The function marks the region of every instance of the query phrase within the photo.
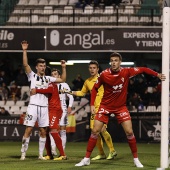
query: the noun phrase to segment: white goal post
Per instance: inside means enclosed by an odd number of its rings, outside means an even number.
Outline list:
[[[163,18],[162,37],[162,73],[166,75],[166,79],[163,83],[162,81],[162,93],[161,100],[162,104],[161,115],[161,147],[160,166],[162,168],[156,168],[158,169],[162,169],[162,170],[169,167],[169,124],[169,71],[170,67],[169,63],[170,51],[170,0],[164,0],[163,7]]]

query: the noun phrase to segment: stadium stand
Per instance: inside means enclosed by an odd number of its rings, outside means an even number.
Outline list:
[[[98,7],[94,7],[94,4],[91,4],[91,6],[86,6],[83,8],[77,8],[75,4],[79,1],[63,0],[23,0],[15,1],[13,0],[13,6],[8,3],[7,2],[0,6],[1,25],[31,25],[29,26],[38,25],[68,25],[72,26],[81,25],[106,25],[104,24],[111,25],[127,25],[125,24],[132,25],[161,25],[162,21],[161,22],[162,9],[159,1],[151,0],[135,0],[127,1],[118,5],[113,4],[109,6],[104,6],[102,2]],[[139,19],[140,23],[137,23]],[[7,11],[4,13],[3,11]]]

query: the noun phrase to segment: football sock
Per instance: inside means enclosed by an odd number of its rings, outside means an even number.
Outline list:
[[[137,152],[137,150],[136,139],[134,135],[129,135],[131,136],[127,136],[128,141],[132,154],[134,158],[137,158],[138,157]]]
[[[48,156],[52,156],[51,149],[51,140],[49,134],[46,134],[46,141],[45,145],[46,151]]]
[[[67,136],[66,135],[66,130],[60,130],[60,134],[62,142],[63,149],[65,149],[66,145]]]
[[[30,137],[26,138],[23,136],[22,141],[21,153],[22,152],[26,152],[27,151],[30,139]]]
[[[104,155],[105,153],[104,152],[103,145],[103,141],[100,135],[98,135],[97,141],[96,145],[99,151],[99,155]]]
[[[50,138],[51,142],[51,148],[52,150],[56,150],[56,145],[54,140],[51,134],[49,133]]]
[[[45,146],[46,140],[46,136],[45,138],[39,137],[39,156],[43,156],[43,154]]]
[[[62,141],[60,135],[59,136],[58,132],[51,132],[51,134],[55,142],[56,146],[58,149],[61,156],[65,156],[64,149],[63,151]]]
[[[115,151],[112,140],[111,135],[107,132],[109,131],[104,130],[106,131],[101,132],[102,135],[110,151],[110,152],[114,152]]]
[[[90,158],[90,156],[95,146],[96,146],[98,135],[94,134],[91,134],[90,138],[89,138],[87,147],[86,152],[86,156],[84,157],[89,158]]]

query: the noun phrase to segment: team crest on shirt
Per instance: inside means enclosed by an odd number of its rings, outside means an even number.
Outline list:
[[[136,71],[140,70],[139,69],[135,67],[134,70]]]

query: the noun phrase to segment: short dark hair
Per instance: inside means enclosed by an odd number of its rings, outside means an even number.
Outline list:
[[[57,71],[59,75],[61,75],[61,71],[58,69],[54,68],[53,67],[52,72]]]
[[[40,63],[45,63],[46,65],[46,61],[44,59],[40,58],[39,57],[36,61],[36,66]]]
[[[114,52],[110,55],[110,59],[112,57],[119,57],[119,58],[122,62],[122,57],[120,53]]]
[[[91,60],[89,64],[88,63],[89,67],[91,64],[94,64],[98,67],[96,68],[99,68],[99,63],[95,60]]]

